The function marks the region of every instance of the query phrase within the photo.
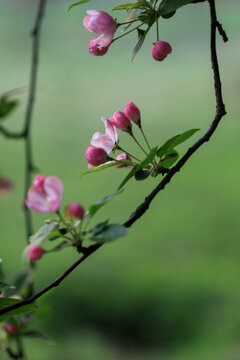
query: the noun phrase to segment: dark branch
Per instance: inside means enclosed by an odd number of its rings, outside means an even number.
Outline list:
[[[189,158],[197,151],[199,147],[209,140],[215,131],[222,117],[226,114],[225,107],[223,102],[220,77],[219,68],[216,49],[216,36],[217,20],[214,0],[209,0],[211,20],[210,46],[211,56],[211,60],[214,78],[214,84],[216,100],[216,113],[214,119],[211,124],[208,130],[193,146],[188,149],[186,153],[178,162],[169,172],[163,179],[155,189],[146,197],[144,202],[133,212],[128,220],[123,224],[127,227],[129,227],[146,212],[150,204],[155,197],[171,180],[176,173],[180,171]]]
[[[146,197],[144,202],[135,210],[124,224],[127,227],[131,227],[147,210],[150,204],[155,197],[171,180],[176,173],[179,172],[184,165],[193,154],[206,142],[211,138],[223,116],[226,114],[225,108],[222,97],[222,93],[220,76],[216,48],[216,37],[217,21],[215,5],[215,0],[209,0],[211,20],[210,46],[211,54],[211,60],[214,78],[214,85],[216,100],[216,111],[215,116],[208,130],[193,146],[188,149],[186,153],[168,173],[153,191]],[[10,311],[21,307],[25,305],[30,304],[54,287],[58,286],[72,271],[94,252],[102,246],[102,244],[97,244],[91,246],[85,250],[85,253],[70,267],[60,276],[53,282],[28,299],[7,308],[0,310],[0,316]]]
[[[216,24],[219,34],[221,35],[224,42],[227,42],[228,40],[227,34],[226,33],[222,26],[222,24],[217,21]]]
[[[4,309],[0,310],[0,316],[4,314],[9,311],[11,311],[32,303],[35,301],[44,294],[51,290],[52,288],[56,287],[77,267],[87,258],[98,249],[103,245],[101,244],[95,244],[88,247],[88,248],[82,256],[73,264],[61,275],[54,281],[37,293],[29,298],[21,302],[14,305],[8,307]]]
[[[29,188],[31,184],[31,174],[34,170],[32,159],[31,139],[30,134],[34,103],[35,99],[37,77],[37,73],[39,57],[39,47],[41,26],[45,8],[46,0],[40,0],[36,17],[35,23],[33,29],[31,33],[32,39],[32,53],[31,70],[30,79],[29,94],[26,112],[25,120],[25,124],[23,132],[25,140],[25,156],[26,160],[25,169],[25,185],[24,196],[26,197]],[[32,227],[31,214],[28,208],[24,205],[25,219],[26,228],[27,242],[32,232]]]

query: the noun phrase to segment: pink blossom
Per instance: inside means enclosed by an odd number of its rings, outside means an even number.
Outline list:
[[[127,117],[132,121],[140,125],[141,120],[141,116],[139,108],[132,102],[130,102],[125,106],[125,110],[124,112]]]
[[[117,24],[115,20],[107,13],[103,11],[97,10],[87,10],[88,17],[87,15],[83,20],[83,24],[86,29],[91,32],[94,32],[98,34],[114,34],[117,28]]]
[[[77,218],[82,219],[85,213],[83,206],[81,205],[77,202],[71,202],[65,209],[65,216],[68,217],[73,217]]]
[[[88,147],[85,153],[85,156],[88,163],[94,166],[97,166],[102,164],[107,161],[108,156],[105,150],[104,149],[91,146],[89,147]]]
[[[62,197],[63,191],[63,186],[62,181],[58,178],[53,176],[51,177],[45,177],[41,175],[37,175],[33,182],[34,186],[28,190],[27,198],[24,202],[28,208],[40,213],[43,212],[47,212],[52,213],[56,212],[59,208],[61,204]]]
[[[41,246],[37,245],[32,245],[34,246],[30,246],[28,250],[28,256],[31,261],[38,261],[42,257],[44,253],[44,249]]]
[[[118,111],[116,112],[115,112],[112,119],[111,120],[114,126],[119,129],[130,133],[132,132],[131,130],[132,126],[130,121],[123,112],[119,111]]]
[[[89,44],[89,53],[95,56],[101,56],[105,55],[108,50],[109,45],[110,45],[113,38],[113,34],[103,34],[98,37],[91,39],[91,40]]]
[[[121,153],[123,154],[119,154],[115,159],[116,160],[127,160],[131,161],[132,160],[130,156],[126,153]],[[130,168],[133,166],[124,164],[117,164],[119,165],[115,165],[115,167],[120,168],[125,167]]]
[[[160,61],[164,60],[166,56],[172,52],[172,49],[169,43],[164,41],[157,41],[154,45],[154,46],[152,50],[152,55],[155,60]]]
[[[6,195],[10,192],[11,192],[13,185],[12,181],[8,178],[6,177],[0,176],[0,196],[2,196]]]
[[[118,135],[115,126],[111,123],[112,122],[104,117],[100,119],[104,122],[105,128],[105,133],[98,132],[94,133],[94,134],[90,142],[91,145],[105,150],[107,154],[111,153],[111,152],[118,140]]]
[[[10,334],[17,334],[19,331],[19,329],[15,326],[9,323],[5,323],[4,326],[4,327],[7,333],[8,332]]]

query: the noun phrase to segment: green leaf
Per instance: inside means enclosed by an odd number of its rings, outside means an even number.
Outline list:
[[[107,168],[112,167],[118,164],[123,164],[130,165],[131,163],[130,161],[122,159],[121,162],[115,161],[109,161],[103,164],[96,167],[93,167],[86,171],[81,174],[80,179],[87,174],[92,173],[99,171],[100,171]]]
[[[97,234],[101,232],[107,227],[109,220],[107,220],[98,224],[88,231],[90,233]]]
[[[2,96],[0,99],[0,121],[4,118],[8,116],[16,107],[18,105],[18,101],[14,100],[9,100],[7,96]]]
[[[91,240],[103,243],[108,242],[110,242],[117,239],[118,238],[126,235],[127,233],[126,229],[123,225],[117,224],[112,224],[108,226],[103,230],[103,231],[91,237]]]
[[[122,10],[131,9],[142,7],[146,4],[145,3],[144,1],[137,1],[139,2],[132,3],[128,3],[117,6],[112,9],[112,11],[118,10]]]
[[[73,7],[78,6],[85,3],[89,2],[91,0],[82,0],[73,4],[68,7],[68,13]]]
[[[181,134],[175,136],[166,141],[159,149],[157,152],[157,156],[160,157],[164,155],[167,155],[171,149],[172,150],[175,147],[184,142],[187,140],[198,131],[201,129],[191,129]]]
[[[136,165],[132,168],[128,174],[121,183],[118,188],[119,191],[135,174],[137,172],[140,170],[141,170],[150,163],[152,163],[153,159],[157,152],[157,147],[156,147],[151,150],[151,151],[147,156],[141,163]]]
[[[33,304],[27,304],[29,305],[25,305],[17,309],[13,310],[10,311],[2,315],[0,315],[0,322],[2,322],[9,318],[9,317],[17,315],[34,311],[37,307]],[[21,300],[19,300],[8,298],[0,298],[0,310],[2,310],[10,306],[17,304],[21,302]]]
[[[158,11],[161,16],[169,14],[175,11],[179,8],[183,6],[192,2],[192,0],[163,0],[159,6]]]
[[[146,30],[137,29],[138,31],[138,40],[136,45],[135,45],[131,59],[131,61],[133,61],[135,57],[141,48],[145,39],[146,36],[149,29],[149,28]]]
[[[31,282],[33,274],[31,271],[27,270],[22,272],[21,272],[11,278],[9,282],[10,282],[11,286],[4,291],[4,295],[7,297],[9,297],[20,293],[23,288],[29,284],[29,282]]]
[[[146,170],[138,170],[135,174],[135,178],[137,181],[141,181],[146,179],[150,175],[150,171]]]
[[[61,251],[67,247],[71,246],[71,245],[68,241],[64,241],[62,242],[51,250],[52,251],[57,251],[57,252]]]
[[[34,235],[30,236],[29,240],[31,244],[38,245],[42,244],[43,242],[48,241],[51,236],[51,233],[57,229],[58,224],[51,223],[53,224],[46,224],[39,229]]]
[[[163,166],[163,167],[168,169],[169,168],[176,162],[179,156],[178,152],[174,150],[172,150],[169,154],[165,156],[163,161],[161,161],[161,166]]]
[[[119,192],[116,192],[101,199],[96,203],[94,205],[90,206],[89,211],[89,218],[92,218],[98,210],[113,198],[117,195],[118,195],[122,192],[117,191]]]
[[[38,340],[45,343],[49,345],[53,345],[56,343],[53,340],[49,339],[41,334],[40,332],[34,331],[26,331],[22,333],[23,335],[23,336],[33,339]]]
[[[162,17],[166,19],[170,18],[175,15],[176,11],[174,11],[165,15],[162,15]]]
[[[11,288],[13,286],[8,284],[7,283],[1,282],[0,282],[0,293],[4,290],[8,288]]]
[[[63,228],[61,229],[55,230],[51,232],[48,236],[48,240],[51,241],[55,240],[59,238],[68,233],[68,229],[67,228]]]

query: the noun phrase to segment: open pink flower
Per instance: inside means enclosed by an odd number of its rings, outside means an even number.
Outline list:
[[[108,48],[113,39],[113,34],[103,34],[98,37],[94,38],[92,38],[89,44],[89,53],[95,56],[103,56],[108,50]]]
[[[100,119],[104,122],[105,126],[105,133],[97,132],[94,134],[91,140],[90,144],[98,148],[101,148],[105,150],[107,154],[111,153],[111,152],[118,140],[118,135],[115,127],[111,122],[111,121],[103,117]]]
[[[87,10],[87,12],[88,16],[84,17],[83,22],[84,27],[90,32],[94,32],[98,34],[114,34],[117,28],[117,24],[115,20],[107,13],[103,11],[97,10]]]
[[[27,198],[24,202],[28,208],[40,213],[43,212],[47,212],[52,213],[56,212],[59,208],[61,204],[62,197],[63,191],[63,186],[62,182],[59,178],[55,177],[46,177],[41,175],[37,175],[33,182],[34,186],[28,190]]]

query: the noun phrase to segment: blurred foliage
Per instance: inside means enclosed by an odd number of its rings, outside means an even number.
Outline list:
[[[150,210],[129,232],[127,237],[105,246],[90,258],[66,280],[64,284],[40,302],[52,304],[52,312],[38,320],[38,328],[57,342],[53,347],[27,339],[25,343],[31,360],[127,359],[170,360],[239,360],[240,318],[239,261],[240,257],[239,224],[239,98],[240,86],[236,75],[239,70],[239,3],[235,1],[217,1],[219,18],[230,37],[230,42],[226,45],[219,41],[218,45],[225,101],[228,114],[212,140],[198,152],[160,196],[153,203]],[[111,116],[114,111],[120,110],[131,100],[141,108],[143,126],[153,146],[188,128],[207,128],[215,109],[212,76],[209,60],[209,17],[207,4],[190,5],[179,10],[173,18],[160,23],[161,38],[171,43],[174,53],[161,65],[152,60],[151,51],[155,33],[150,34],[134,64],[130,63],[129,48],[136,40],[134,35],[111,47],[107,55],[100,59],[88,55],[87,48],[91,36],[81,25],[88,3],[67,14],[68,1],[52,1],[48,4],[43,30],[37,99],[32,130],[34,161],[42,174],[59,176],[65,184],[64,204],[79,200],[86,208],[101,197],[114,192],[126,169],[111,169],[79,180],[79,176],[86,168],[84,153],[92,135],[98,127],[100,116]],[[26,243],[22,210],[22,196],[24,176],[23,143],[10,141],[0,137],[1,169],[16,182],[15,190],[8,198],[0,199],[1,253],[5,273],[11,275],[23,267],[20,255]],[[29,31],[32,26],[36,3],[31,1],[10,0],[0,6],[0,38],[2,47],[0,68],[1,84],[0,92],[27,84],[29,73],[30,43]],[[96,223],[110,217],[113,222],[123,222],[157,182],[149,177],[145,182],[129,182],[129,187],[111,203],[107,204],[101,215],[96,215]],[[42,259],[38,266],[36,288],[41,288],[65,270],[78,256],[68,250]],[[6,123],[9,128],[15,130],[21,129],[27,98],[23,95],[19,106]],[[34,228],[40,227],[45,216],[34,214]],[[115,5],[114,1],[101,4],[101,9],[107,11]],[[132,145],[125,134],[120,134],[130,151]],[[98,1],[91,1],[91,8],[100,8]]]

